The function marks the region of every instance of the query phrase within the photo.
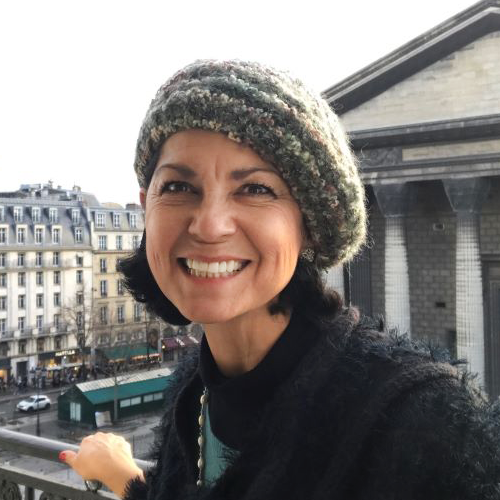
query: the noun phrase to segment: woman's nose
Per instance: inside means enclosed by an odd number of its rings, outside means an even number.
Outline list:
[[[209,196],[204,198],[194,212],[188,228],[188,233],[198,240],[207,243],[216,243],[225,239],[235,233],[236,229],[236,224],[234,214],[227,200],[222,197]]]

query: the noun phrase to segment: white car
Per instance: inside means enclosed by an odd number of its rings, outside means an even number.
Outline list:
[[[21,401],[17,404],[16,408],[21,411],[32,412],[38,409],[46,409],[50,408],[51,402],[47,396],[43,395],[38,396],[34,395],[26,399]]]

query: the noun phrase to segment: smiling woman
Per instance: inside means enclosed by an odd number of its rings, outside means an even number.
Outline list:
[[[86,479],[98,479],[127,500],[194,499],[241,500],[312,499],[365,500],[386,499],[498,499],[500,479],[500,452],[493,411],[453,366],[430,350],[385,332],[368,319],[361,319],[355,307],[344,307],[338,293],[323,289],[322,270],[352,259],[364,241],[366,220],[363,188],[355,161],[337,119],[324,100],[285,73],[258,64],[238,61],[198,61],[177,73],[157,92],[139,134],[135,164],[146,227],[140,248],[121,267],[133,296],[165,321],[176,324],[201,323],[205,332],[199,353],[180,364],[169,392],[154,454],[155,467],[145,473],[135,466],[128,443],[115,435],[98,433],[84,440],[78,454],[65,451],[62,458]]]

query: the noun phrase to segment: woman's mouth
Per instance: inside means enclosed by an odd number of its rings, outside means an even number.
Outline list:
[[[180,258],[179,261],[184,269],[192,276],[203,278],[221,278],[233,276],[240,272],[251,261],[239,260],[233,260],[212,262],[208,262],[186,258]]]

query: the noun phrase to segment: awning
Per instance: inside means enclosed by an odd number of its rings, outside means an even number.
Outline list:
[[[110,360],[130,359],[138,356],[142,356],[153,355],[157,355],[157,349],[155,349],[150,346],[148,348],[147,344],[131,345],[126,344],[124,345],[117,346],[110,348],[104,349],[100,349],[104,355]]]
[[[166,339],[162,339],[162,345],[165,350],[171,350],[178,349],[180,346],[177,342],[175,338],[164,338]]]

